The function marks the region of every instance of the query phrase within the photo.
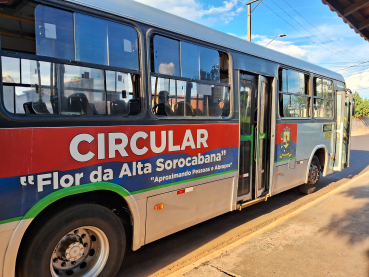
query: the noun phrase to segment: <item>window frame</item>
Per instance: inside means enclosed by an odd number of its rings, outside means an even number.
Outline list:
[[[146,33],[147,49],[147,71],[148,81],[147,79],[148,87],[148,97],[150,115],[157,120],[187,120],[202,121],[206,120],[217,121],[223,121],[232,119],[234,112],[234,100],[233,91],[231,66],[232,62],[232,56],[228,49],[222,49],[221,47],[207,44],[202,41],[192,39],[178,34],[152,28]],[[173,80],[195,82],[195,83],[227,87],[229,88],[230,114],[226,117],[202,116],[169,116],[156,115],[153,111],[152,99],[152,86],[151,77],[163,78]],[[182,75],[181,58],[181,41],[214,50],[224,53],[228,56],[228,83],[193,79],[180,76],[167,75],[158,73],[152,71],[152,67],[156,68],[151,59],[153,51],[152,37],[158,35],[179,41],[179,69],[180,75]]]
[[[249,81],[252,83],[252,87],[251,92],[249,97],[251,97],[250,106],[253,107],[254,107],[257,101],[258,100],[254,98],[256,97],[252,97],[253,89],[254,88],[258,86],[258,77],[255,76],[256,80],[256,82],[253,82],[250,80],[249,79],[243,79],[242,76],[246,76],[246,78],[247,78],[248,75],[244,73],[240,72],[239,75],[240,82],[239,85],[239,109],[240,123],[239,121],[240,127],[240,135],[243,136],[250,136],[253,132],[253,123],[255,119],[255,114],[251,112],[250,117],[250,125],[249,132],[245,134],[242,133],[242,122],[241,115],[242,117],[241,104],[241,85],[242,87],[241,80],[247,81],[245,82]]]
[[[312,107],[313,101],[313,97],[311,87],[311,78],[312,78],[311,74],[302,70],[297,69],[286,66],[278,66],[277,68],[278,94],[278,115],[281,120],[311,120],[313,117],[312,113],[313,113]],[[310,113],[309,117],[285,117],[281,115],[280,110],[280,95],[285,95],[302,96],[310,99],[309,113]],[[281,81],[279,72],[282,70],[290,70],[298,72],[308,76],[309,80],[308,82],[309,86],[308,88],[304,88],[308,91],[307,92],[306,94],[297,93],[293,93],[280,90],[280,83]],[[288,72],[287,74],[287,86],[288,84]]]
[[[67,65],[84,67],[103,70],[105,76],[107,71],[114,71],[134,74],[139,75],[140,79],[139,83],[141,112],[136,115],[131,115],[127,116],[119,115],[100,114],[91,116],[87,115],[52,115],[42,114],[38,115],[28,114],[18,114],[9,112],[5,107],[3,92],[3,86],[9,86],[31,87],[31,85],[20,84],[16,83],[3,83],[2,78],[0,81],[0,109],[2,114],[10,120],[19,121],[43,121],[58,122],[87,121],[131,121],[140,119],[144,117],[146,112],[146,101],[145,82],[144,73],[145,67],[143,61],[143,47],[144,37],[138,25],[134,22],[116,16],[106,15],[102,11],[87,12],[86,8],[74,7],[69,8],[59,5],[48,5],[45,3],[39,3],[43,5],[73,13],[80,13],[85,15],[120,24],[133,28],[137,32],[138,48],[138,62],[139,68],[138,70],[99,64],[85,62],[73,60],[69,60],[14,51],[4,50],[0,49],[0,57],[6,57],[31,60],[37,61],[63,64]],[[105,78],[104,79],[104,85],[105,95],[107,94]],[[0,73],[2,77],[2,65],[0,60]],[[75,46],[75,39],[74,41],[74,48]],[[75,31],[73,35],[75,37]]]
[[[313,109],[312,113],[312,117],[317,120],[331,120],[334,118],[335,114],[335,96],[334,83],[332,79],[323,76],[317,75],[313,75],[312,78],[312,84],[313,88],[312,93],[312,107]],[[332,105],[332,116],[330,117],[315,117],[314,114],[314,99],[326,100],[331,101]],[[316,79],[320,79],[318,78],[331,82],[332,92],[332,98],[327,98],[315,96],[316,86]]]

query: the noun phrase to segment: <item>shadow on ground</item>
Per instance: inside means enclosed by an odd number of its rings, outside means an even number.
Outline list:
[[[352,246],[365,243],[368,244],[369,232],[369,183],[368,179],[364,179],[365,184],[344,191],[337,194],[344,197],[349,198],[356,202],[357,207],[348,209],[343,216],[336,214],[332,216],[328,225],[323,227],[319,231],[326,235],[333,234],[339,238],[339,241],[343,241]],[[369,261],[369,248],[366,252]],[[369,262],[368,263],[368,277],[369,275]]]
[[[321,179],[318,187],[318,191],[312,195],[307,196],[303,196],[299,194],[293,189],[287,191],[272,197],[267,202],[263,202],[239,211],[230,212],[184,230],[144,246],[140,250],[134,252],[128,249],[123,263],[117,277],[129,276],[131,277],[138,276],[148,276],[159,271],[194,251],[198,251],[199,248],[225,234],[249,222],[299,200],[303,197],[314,197],[314,194],[322,193],[326,187],[327,192],[343,183],[344,179],[350,179],[366,170],[369,163],[369,146],[367,143],[369,136],[353,137],[353,145],[351,153],[351,163],[350,168],[344,170],[330,175]],[[345,218],[332,218],[332,224],[340,227],[351,226],[350,215]],[[367,216],[365,225],[369,228],[369,221]],[[353,243],[361,239],[354,237]],[[369,217],[369,207],[366,214]],[[364,232],[367,234],[369,229]]]

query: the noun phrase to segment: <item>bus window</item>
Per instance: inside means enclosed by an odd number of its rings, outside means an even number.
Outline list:
[[[279,70],[279,90],[282,91],[286,91],[286,92],[288,91],[287,82],[287,71],[286,69],[283,69]]]
[[[314,117],[319,118],[332,118],[333,114],[333,101],[320,99],[314,98]]]
[[[152,45],[151,59],[152,63],[152,73],[165,75],[161,77],[155,76],[151,76],[152,100],[153,113],[160,116],[165,115],[200,117],[226,117],[230,115],[230,97],[229,86],[219,85],[220,81],[224,82],[228,82],[228,58],[227,54],[212,49],[181,41],[181,42],[158,35],[154,35],[151,41]],[[180,80],[166,79],[167,75],[171,75],[178,76]],[[186,81],[184,78],[191,79]]]
[[[18,22],[21,29],[31,34],[29,30],[38,31],[32,36],[26,36],[18,43],[10,37],[2,37],[1,44],[2,49],[26,52],[39,55],[31,59],[23,59],[8,57],[1,57],[4,107],[7,111],[14,114],[58,116],[73,115],[87,116],[104,115],[138,115],[141,111],[140,75],[123,71],[139,71],[138,38],[136,30],[132,27],[85,15],[65,11],[29,2],[26,6],[29,12],[34,11],[34,14],[27,14],[27,18]],[[74,60],[119,67],[123,70],[118,72],[83,66],[69,65]],[[58,63],[38,61],[39,56],[47,56],[53,58],[58,58]],[[14,20],[9,17],[9,28],[15,26]],[[32,51],[28,40],[33,41],[36,51]],[[22,50],[19,44],[23,44],[29,50]],[[65,65],[61,59],[68,60]]]
[[[30,105],[32,108],[31,113],[40,114],[70,115],[83,115],[106,114],[105,104],[104,81],[104,74],[103,70],[75,66],[54,64],[46,62],[32,61],[22,61],[22,64],[28,64],[29,68],[22,67],[22,80],[25,80],[24,85],[29,84],[29,87],[18,86],[15,90],[16,113],[23,113],[26,111],[25,106]]]
[[[28,102],[31,101],[35,93],[35,88],[18,86],[17,87],[13,87],[13,88],[15,95],[15,108],[14,113],[19,114],[25,114],[25,110],[23,105],[26,103],[30,103]],[[37,109],[35,106],[35,110],[39,110],[41,109]]]
[[[199,46],[189,43],[185,42],[181,42],[181,65],[182,77],[198,80],[199,78],[200,61],[199,60]]]
[[[323,79],[319,78],[316,78],[315,81],[315,85],[314,96],[319,97],[323,97]]]
[[[178,80],[177,82],[176,80],[176,86],[177,90],[176,94],[175,103],[172,99],[172,105],[174,108],[174,112],[176,116],[186,116],[191,115],[192,111],[190,105],[185,101],[185,97],[187,88],[189,82],[183,81]]]
[[[219,55],[218,51],[203,47],[200,47],[200,79],[203,80],[213,81],[218,82],[220,81],[219,74]]]
[[[41,79],[41,85],[44,86],[50,86],[52,81],[51,78],[55,77],[51,75],[51,70],[53,70],[53,66],[52,63],[48,62],[30,60],[22,59],[21,62],[21,73],[22,81],[21,83],[25,85],[33,85],[38,84],[38,83]],[[38,70],[40,73],[40,80],[39,79]]]
[[[333,97],[332,82],[328,80],[324,80],[323,85],[323,97],[325,98],[332,99]]]
[[[20,59],[16,58],[4,57],[1,58],[2,66],[2,81],[5,83],[20,83]]]
[[[129,73],[110,71],[105,71],[100,69],[31,60],[20,59],[6,59],[3,68],[4,97],[4,101],[5,107],[9,112],[18,114],[47,115],[79,115],[83,116],[88,115],[134,115],[139,113],[141,109],[140,102],[139,75]],[[19,62],[21,65],[21,70],[19,67]],[[10,60],[13,64],[9,64]]]
[[[296,71],[290,70],[288,70],[288,92],[291,93],[305,94],[305,79],[304,74]]]
[[[309,78],[308,75],[292,70],[280,69],[279,74],[279,109],[281,117],[292,118],[306,118],[310,117],[310,104],[311,98],[309,94],[308,86],[308,82]]]
[[[64,88],[59,99],[61,102],[61,114],[91,115],[106,114],[104,83],[104,74],[103,70],[76,66],[64,65],[64,76],[60,76],[64,81]],[[63,106],[65,99],[67,104]]]
[[[39,114],[53,114],[52,104],[52,97],[54,97],[54,89],[51,78],[55,77],[50,73],[54,71],[54,64],[47,62],[25,60],[21,59],[22,70],[21,68],[22,84],[31,86],[27,89],[20,87],[16,87],[16,112],[19,113],[24,113],[23,104],[31,102],[36,113]],[[17,91],[21,91],[18,94]]]
[[[7,109],[9,112],[14,113],[15,105],[15,96],[14,87],[12,86],[3,86],[3,97],[5,109]]]
[[[264,134],[266,133],[267,125],[268,120],[265,119],[265,111],[267,104],[267,100],[268,94],[267,89],[267,85],[263,80],[262,82],[261,92],[260,99],[260,120],[261,124],[259,124],[260,130],[260,134]],[[263,147],[261,147],[260,150],[263,151]],[[261,151],[260,156],[262,156],[262,152]]]
[[[89,16],[81,14],[75,13],[75,26],[76,60],[81,61],[101,64],[108,65],[108,45],[107,41],[108,33],[107,21]]]
[[[154,57],[154,64],[155,68],[152,68],[154,72],[162,74],[167,75],[179,76],[179,41],[172,39],[167,38],[162,36],[156,35],[153,40],[154,54],[153,59]]]
[[[136,30],[132,27],[102,19],[82,14],[68,12],[40,5],[36,7],[35,15],[37,29],[36,36],[37,54],[39,55],[106,65],[136,70],[139,70],[138,47],[138,39]]]
[[[134,28],[113,22],[81,14],[75,13],[76,55],[76,60],[113,66],[138,70],[138,55],[137,34]]]
[[[200,46],[185,42],[181,42],[181,76],[186,78],[190,78],[196,80],[205,80],[219,82],[220,80],[220,54],[218,51]]]
[[[210,95],[212,86],[211,85],[195,83],[196,82],[186,82],[186,103],[188,103],[191,111],[192,112],[187,115],[194,116],[204,116],[207,109],[205,109],[205,95],[208,95],[210,90]]]
[[[154,114],[161,116],[182,116],[201,117],[205,116],[212,117],[226,117],[230,115],[229,94],[229,87],[211,85],[193,82],[176,80],[156,77],[151,77],[152,89],[152,103]]]
[[[152,98],[153,102],[153,109],[155,110],[155,114],[158,115],[170,116],[177,115],[184,115],[182,110],[182,114],[175,114],[174,109],[177,104],[184,101],[183,89],[177,90],[177,85],[175,80],[164,78],[152,77],[152,83],[154,86]]]
[[[196,86],[198,90],[193,90],[191,97],[191,106],[193,107],[195,116],[209,116],[220,117],[223,113],[225,97],[229,96],[225,96],[224,86],[216,86],[198,83]]]
[[[310,110],[309,105],[309,101],[311,100],[307,97],[285,94],[280,94],[280,103],[282,107],[282,113],[284,117],[302,118],[309,117]]]
[[[120,67],[137,70],[139,69],[138,44],[137,32],[134,28],[124,25],[113,22],[108,22],[108,33],[109,55],[109,65],[111,66]]]
[[[332,81],[322,78],[314,78],[314,117],[317,118],[332,118],[333,116],[333,86]]]
[[[251,96],[252,89],[252,85],[253,87],[252,81],[248,80],[241,79],[240,92],[240,103],[241,111],[240,109],[241,117],[241,135],[247,135],[251,134],[251,102],[252,94]]]
[[[217,116],[228,117],[230,114],[230,92],[229,87],[215,85],[213,91],[211,101],[212,99],[211,106],[215,108],[213,113],[209,113],[210,116]]]
[[[46,56],[64,59],[74,60],[74,38],[73,17],[73,13],[41,5],[38,5],[35,10],[35,16],[37,32],[36,33],[36,47],[38,55]]]
[[[134,94],[133,75],[129,73],[118,72],[112,71],[106,71],[106,78],[107,100],[107,113],[110,114],[129,115],[129,101],[135,98]]]

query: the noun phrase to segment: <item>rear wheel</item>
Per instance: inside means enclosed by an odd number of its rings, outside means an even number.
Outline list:
[[[311,162],[309,170],[308,181],[308,183],[300,185],[298,188],[301,193],[304,194],[309,194],[313,193],[316,189],[316,186],[320,179],[321,167],[318,157],[314,155]]]
[[[20,277],[62,277],[66,276],[81,277],[112,277],[116,275],[122,262],[124,255],[126,240],[124,229],[120,220],[112,211],[102,206],[94,204],[79,204],[66,209],[56,214],[44,223],[38,228],[33,228],[27,236],[19,257],[17,270]]]

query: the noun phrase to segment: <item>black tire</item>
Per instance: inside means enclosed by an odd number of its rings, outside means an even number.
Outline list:
[[[316,189],[316,187],[320,179],[321,167],[318,157],[314,155],[312,159],[311,163],[309,167],[308,183],[300,185],[298,188],[299,192],[303,194],[309,194],[313,193]]]
[[[125,251],[126,243],[126,238],[123,226],[119,218],[110,210],[102,206],[94,204],[79,204],[67,208],[55,214],[50,218],[42,223],[38,222],[27,235],[26,240],[22,245],[17,264],[17,272],[19,277],[48,277],[52,276],[51,269],[55,277],[64,272],[55,271],[54,260],[58,260],[56,265],[60,267],[62,263],[66,260],[67,268],[75,272],[69,276],[78,277],[85,276],[86,270],[91,270],[95,273],[88,276],[111,277],[116,276],[122,263]],[[51,258],[63,251],[62,258]],[[95,270],[97,265],[100,269],[100,275]],[[90,245],[85,243],[85,239],[89,239]],[[78,244],[79,249],[72,246]],[[72,257],[69,261],[66,257]],[[81,234],[79,237],[74,234]],[[99,238],[102,238],[99,245]],[[78,249],[77,252],[72,249]]]

